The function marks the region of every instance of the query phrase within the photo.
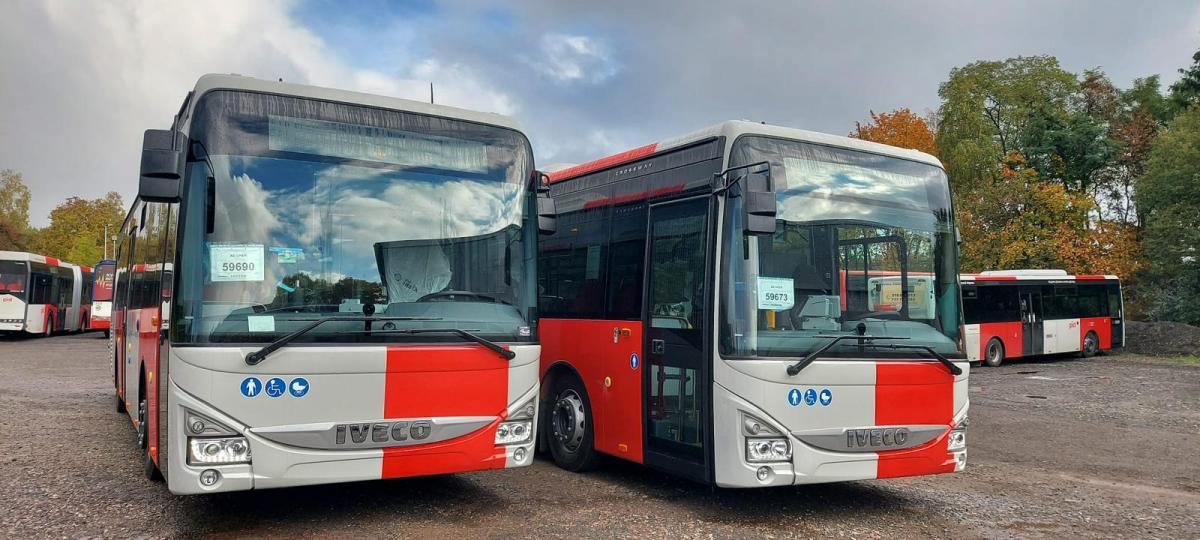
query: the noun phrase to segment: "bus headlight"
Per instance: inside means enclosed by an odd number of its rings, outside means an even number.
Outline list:
[[[248,442],[245,437],[227,437],[223,438],[189,438],[189,464],[195,465],[200,464],[228,464],[249,463],[251,458]]]
[[[789,442],[786,438],[755,438],[746,440],[746,461],[750,463],[762,463],[771,462],[790,461],[791,457],[791,450]]]
[[[495,445],[504,445],[521,444],[529,442],[532,438],[532,420],[515,421],[501,422],[496,430],[495,441]]]

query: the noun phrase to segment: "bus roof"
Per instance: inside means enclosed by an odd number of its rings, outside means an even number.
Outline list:
[[[190,119],[190,113],[199,97],[210,91],[228,89],[292,96],[388,109],[462,120],[521,131],[515,119],[495,113],[482,112],[425,102],[338,89],[266,80],[234,74],[207,74],[200,77],[184,105],[179,121],[185,125]]]
[[[986,281],[1080,281],[1113,280],[1119,281],[1119,277],[1115,275],[1092,275],[1086,274],[1072,275],[1061,269],[1022,269],[1018,270],[986,271],[975,274],[960,274],[960,282],[968,283]]]
[[[25,252],[9,251],[0,251],[0,260],[34,262],[45,264],[50,266],[73,267],[79,266],[56,258],[42,255]],[[80,266],[80,268],[85,271],[91,271],[91,267]]]
[[[867,152],[920,162],[942,168],[941,162],[934,156],[921,152],[849,137],[840,136],[743,120],[729,120],[685,135],[635,148],[588,162],[564,168],[548,173],[550,182],[554,183],[641,159],[668,150],[715,137],[726,137],[726,155],[732,142],[742,135],[763,135]]]

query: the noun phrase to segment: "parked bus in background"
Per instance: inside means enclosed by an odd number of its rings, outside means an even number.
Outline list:
[[[955,472],[965,467],[968,363],[961,346],[957,251],[948,181],[938,160],[926,154],[854,139],[733,120],[686,136],[550,173],[549,190],[559,213],[557,233],[541,241],[539,276],[543,381],[542,437],[557,464],[569,470],[586,469],[605,453],[701,482],[730,487],[771,486]]]
[[[1010,271],[986,271],[979,274],[965,274],[961,276],[965,322],[964,331],[968,356],[973,362],[982,362],[990,366],[998,366],[1006,359],[1045,354],[1074,353],[1087,357],[1124,345],[1123,302],[1119,277],[1112,275],[1070,275],[1062,270],[1014,270]]]
[[[110,337],[110,324],[112,301],[116,264],[115,260],[105,259],[98,262],[94,267],[94,274],[91,297],[91,313],[90,328],[96,330],[103,330],[106,338]]]
[[[170,129],[145,131],[138,194],[119,233],[113,318],[116,406],[132,418],[148,477],[163,476],[171,493],[192,494],[519,467],[531,464],[538,390],[538,347],[535,324],[536,236],[553,228],[551,201],[538,195],[530,144],[507,117],[399,99],[234,76],[205,75],[188,94]]]
[[[47,336],[60,332],[73,332],[89,329],[92,269],[41,255],[23,252],[0,251],[0,333],[26,333]]]

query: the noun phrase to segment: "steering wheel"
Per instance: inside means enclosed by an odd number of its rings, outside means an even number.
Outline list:
[[[491,302],[496,302],[495,297],[485,294],[467,291],[449,290],[443,290],[421,296],[416,302],[449,301],[477,301],[479,300]]]

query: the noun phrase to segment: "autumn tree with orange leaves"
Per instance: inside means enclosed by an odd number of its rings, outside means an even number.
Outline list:
[[[880,113],[870,112],[871,121],[866,124],[856,122],[854,131],[850,133],[851,137],[898,147],[912,149],[936,155],[937,151],[934,132],[927,121],[907,108],[903,108],[890,112]]]

